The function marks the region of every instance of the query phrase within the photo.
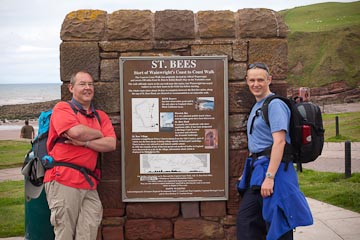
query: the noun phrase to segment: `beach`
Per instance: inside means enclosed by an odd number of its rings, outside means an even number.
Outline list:
[[[20,136],[20,132],[23,125],[24,127],[24,120],[10,120],[12,121],[1,122],[0,125],[0,140],[21,140],[28,141],[28,139],[21,139]],[[37,120],[29,120],[29,125],[31,125],[33,126],[35,130],[35,135],[37,132],[38,128],[38,124]]]

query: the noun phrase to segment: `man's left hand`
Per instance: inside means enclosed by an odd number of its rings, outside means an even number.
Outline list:
[[[75,146],[85,146],[86,142],[80,141],[70,137],[68,134],[64,133],[63,136],[64,137],[68,139],[64,141],[66,142],[64,143],[68,144],[71,144]]]
[[[265,179],[262,184],[261,189],[261,195],[263,198],[271,196],[273,194],[274,184],[274,179],[269,178],[265,178]]]

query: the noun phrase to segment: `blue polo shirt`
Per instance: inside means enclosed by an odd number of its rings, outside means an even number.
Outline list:
[[[273,143],[272,133],[283,130],[287,131],[286,132],[286,142],[290,143],[289,128],[290,118],[291,114],[290,110],[286,104],[279,99],[274,99],[269,103],[268,109],[270,129],[264,120],[261,108],[266,98],[275,94],[271,93],[265,98],[256,103],[253,107],[250,113],[247,125],[248,148],[251,153],[257,153],[262,151],[271,146]],[[250,135],[250,129],[253,119],[255,117],[252,132]]]

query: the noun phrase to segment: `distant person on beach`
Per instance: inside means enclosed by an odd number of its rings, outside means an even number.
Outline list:
[[[25,125],[22,127],[20,135],[20,138],[33,139],[34,139],[35,136],[35,132],[33,126],[29,125],[29,121],[27,120],[25,120]]]
[[[72,75],[68,88],[72,95],[71,103],[77,110],[77,114],[68,103],[63,101],[56,104],[51,117],[47,147],[48,153],[56,162],[55,166],[47,170],[44,177],[45,189],[47,199],[51,213],[50,221],[54,227],[55,239],[85,239],[94,240],[97,238],[98,228],[102,220],[103,208],[97,190],[98,180],[94,175],[100,177],[96,169],[98,154],[100,152],[105,152],[114,151],[116,147],[116,136],[111,122],[107,114],[100,110],[95,110],[94,106],[92,102],[94,95],[94,82],[92,77],[87,71],[81,71]],[[63,166],[68,163],[82,167],[81,171],[70,166]]]

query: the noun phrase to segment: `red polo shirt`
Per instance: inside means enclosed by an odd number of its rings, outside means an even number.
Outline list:
[[[98,121],[97,117],[90,118],[85,116],[79,112],[76,115],[70,106],[67,102],[59,102],[54,108],[51,118],[48,138],[47,143],[48,154],[54,158],[57,162],[66,162],[78,165],[79,166],[85,167],[92,171],[95,170],[97,161],[97,152],[92,149],[63,143],[54,143],[64,132],[77,125],[82,124],[91,128],[101,130],[104,137],[116,137],[112,124],[106,113],[100,110],[97,110],[101,121],[101,125]],[[49,182],[54,180],[64,185],[75,188],[84,189],[96,189],[97,185],[97,181],[90,176],[95,185],[92,188],[88,182],[87,182],[83,174],[76,170],[68,167],[56,166],[55,167],[46,171],[44,179],[44,182]]]

